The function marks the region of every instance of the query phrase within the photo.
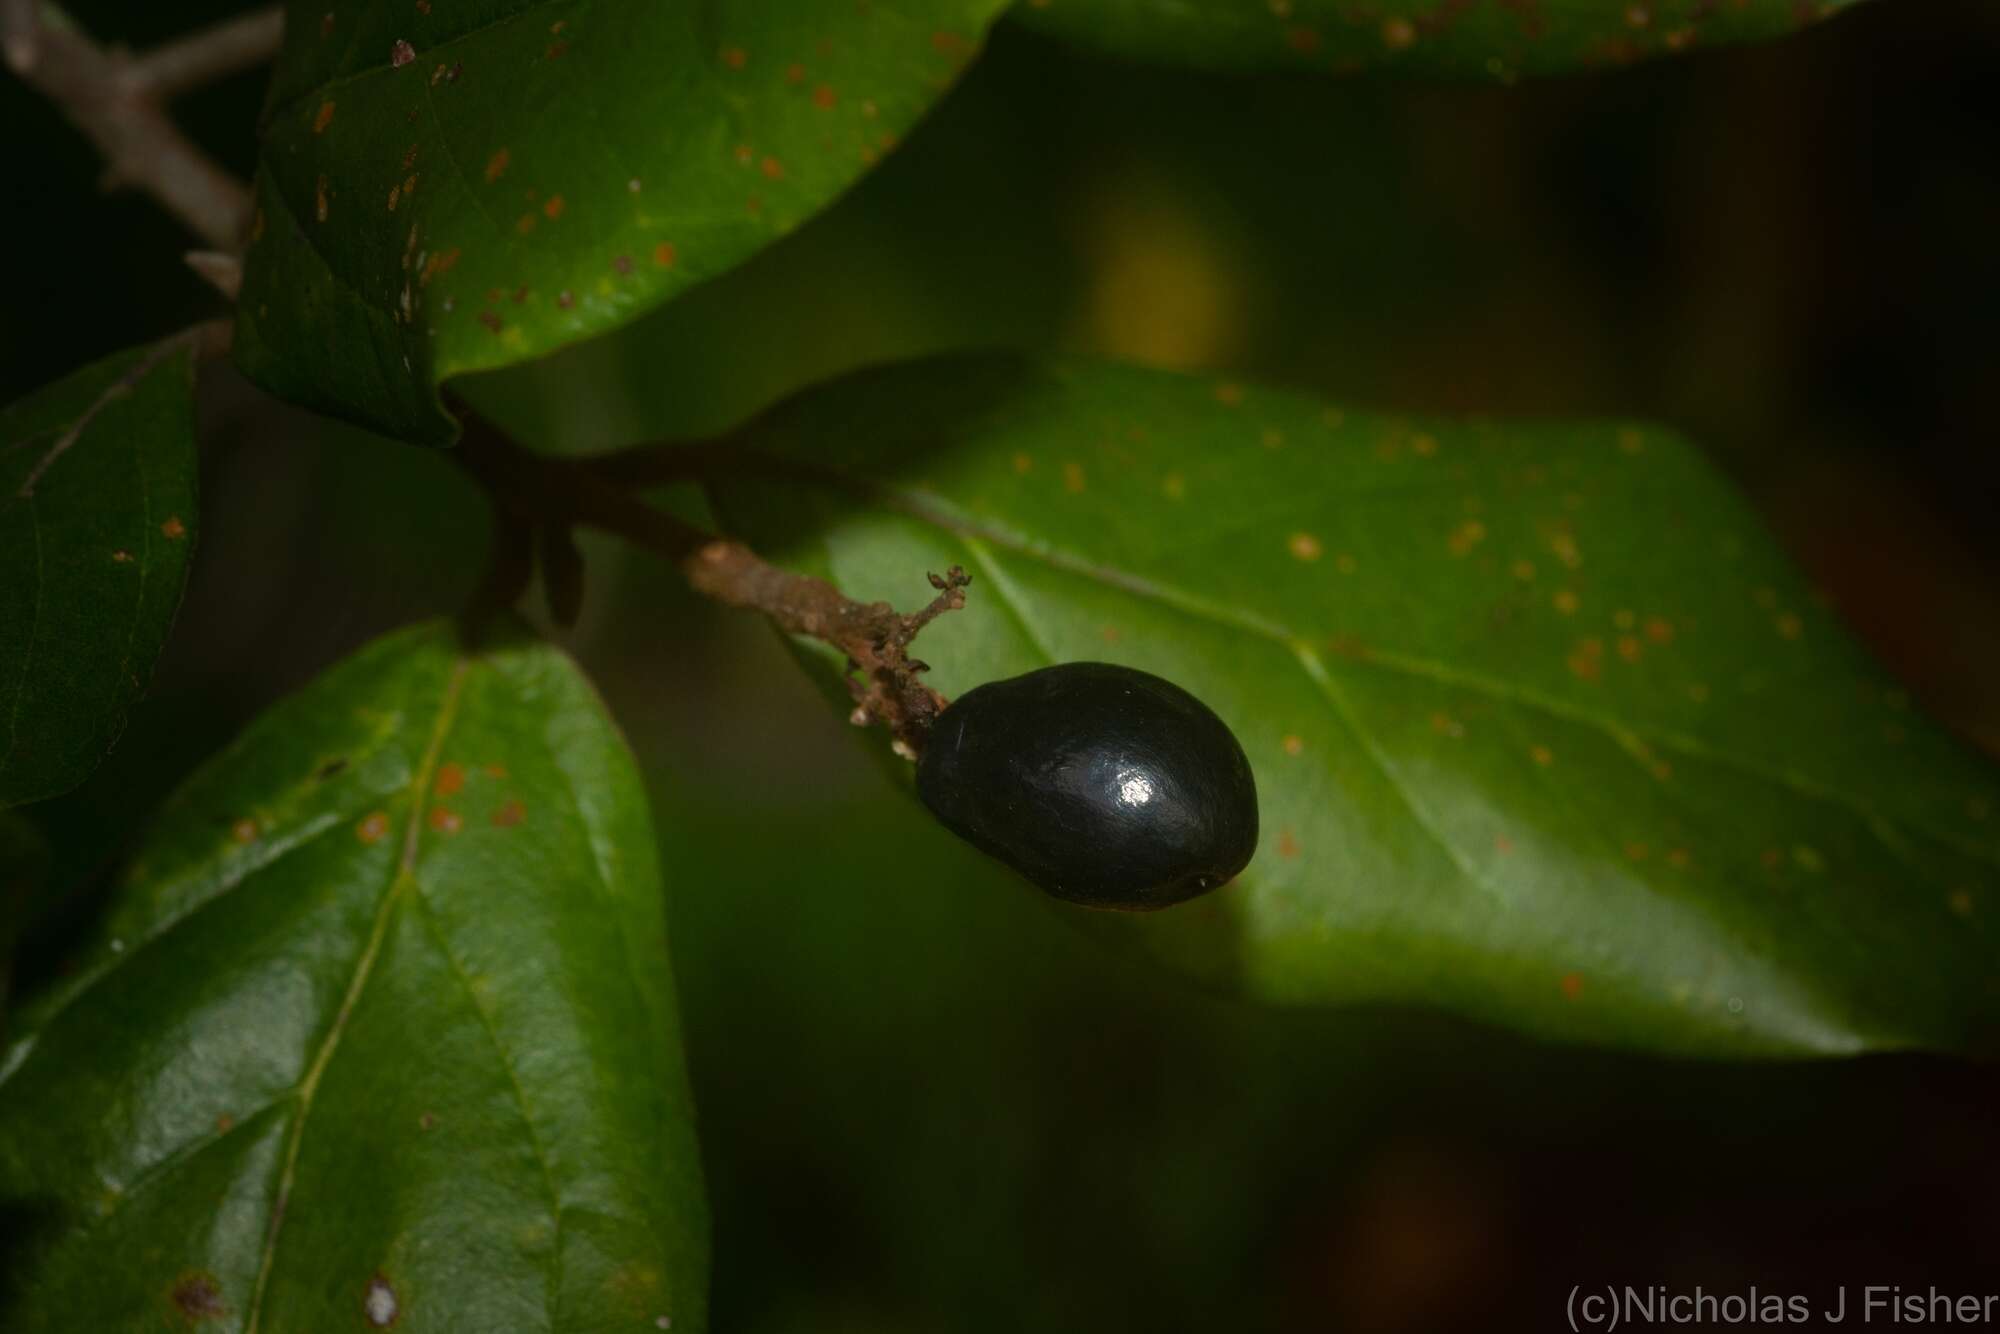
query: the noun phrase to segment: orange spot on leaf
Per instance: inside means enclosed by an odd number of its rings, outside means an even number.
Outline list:
[[[315,115],[312,126],[313,134],[321,134],[326,130],[335,114],[335,102],[328,100],[321,103]]]
[[[389,819],[386,813],[378,810],[365,816],[356,827],[356,837],[365,844],[372,845],[380,841],[389,832]]]
[[[447,272],[456,265],[461,255],[461,250],[456,247],[430,256],[424,265],[419,280],[419,286],[427,286],[433,277]]]
[[[1594,681],[1600,677],[1603,645],[1601,641],[1593,638],[1580,641],[1571,652],[1567,663],[1569,670],[1581,680]]]
[[[454,795],[463,789],[466,776],[463,766],[457,763],[446,763],[440,767],[434,786],[434,793],[440,797],[448,797]]]
[[[504,174],[511,162],[511,154],[509,149],[503,147],[492,154],[484,168],[484,178],[487,184],[495,183]]]
[[[525,818],[525,808],[522,802],[517,799],[508,799],[492,814],[492,824],[497,827],[507,828],[519,825]]]
[[[227,1315],[227,1308],[223,1302],[220,1284],[214,1276],[205,1272],[194,1271],[182,1274],[175,1282],[170,1294],[173,1304],[189,1322],[201,1322]]]
[[[170,540],[178,540],[184,538],[187,532],[186,526],[178,515],[171,515],[160,525],[160,530],[164,536]]]
[[[428,824],[432,830],[445,834],[456,834],[462,827],[462,818],[454,811],[441,806],[431,808],[428,817]]]
[[[1560,981],[1560,988],[1565,998],[1572,1001],[1577,999],[1583,990],[1584,980],[1581,974],[1577,972],[1571,972],[1564,975]]]
[[[543,204],[542,213],[551,220],[555,220],[561,217],[565,210],[566,206],[563,195],[557,194],[552,196]]]

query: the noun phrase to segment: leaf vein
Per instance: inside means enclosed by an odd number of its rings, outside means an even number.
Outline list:
[[[23,1025],[25,1031],[0,1061],[0,1085],[11,1079],[31,1054],[41,1035],[108,977],[215,904],[220,903],[251,876],[265,870],[299,850],[311,845],[327,832],[353,819],[358,812],[333,812],[299,826],[302,836],[269,845],[271,855],[242,867],[233,877],[223,880],[204,898],[154,926],[146,935],[119,950],[94,969],[79,976],[46,1013],[33,1014]]]
[[[425,804],[424,799],[453,722],[471,662],[462,657],[455,661],[426,750],[409,789],[411,802],[399,863],[384,891],[368,936],[336,1015],[298,1088],[299,1112],[290,1137],[273,1204],[244,1334],[257,1334],[300,1151],[317,1087],[337,1050],[351,1015],[365,988],[385,940],[394,909],[406,889],[415,883],[414,865]]]
[[[1640,731],[1613,719],[1535,690],[1412,655],[1370,647],[1363,661],[1386,670],[1425,679],[1599,730],[1623,748],[1654,746],[1785,789],[1808,800],[1846,809],[1894,850],[1895,830],[1904,826],[1975,861],[2000,869],[2000,852],[1958,835],[1905,819],[1893,819],[1871,809],[1864,801],[1790,770],[1773,768],[1720,751],[1696,738],[1670,731]],[[1289,649],[1311,637],[1273,621],[1128,572],[1079,557],[1024,534],[973,520],[932,496],[919,496],[843,475],[816,474],[820,482],[860,489],[890,508],[960,536],[986,541],[1059,571],[1088,579],[1179,611],[1194,618],[1275,641]]]
[[[1511,902],[1511,896],[1474,864],[1440,826],[1433,812],[1420,800],[1411,784],[1398,772],[1371,731],[1362,722],[1352,703],[1332,678],[1315,652],[1307,645],[1296,642],[1289,647],[1298,664],[1406,808],[1417,826],[1440,848],[1457,871],[1468,882],[1503,901]]]
[[[562,1252],[563,1202],[548,1155],[518,1071],[518,1065],[505,1044],[456,954],[419,884],[413,897],[426,930],[433,937],[453,976],[467,998],[493,1048],[508,1081],[527,1132],[529,1146],[539,1168],[549,1201],[554,1229],[554,1266],[550,1275],[547,1308],[553,1314],[562,1288]]]

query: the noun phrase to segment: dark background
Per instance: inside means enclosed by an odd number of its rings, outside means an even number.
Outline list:
[[[1839,1283],[2000,1292],[2000,1075],[1927,1057],[1751,1068],[1554,1049],[1420,1013],[1271,1013],[1192,992],[1171,976],[1104,952],[1056,909],[958,847],[891,786],[759,622],[697,603],[650,559],[595,546],[587,614],[569,642],[603,686],[651,776],[716,1225],[715,1325],[726,1331],[1556,1329],[1572,1283],[1830,1295]],[[1172,366],[1227,368],[1359,404],[1533,415],[1650,414],[1701,439],[1862,636],[1937,716],[1992,752],[2000,740],[2000,8],[1980,0],[1877,0],[1788,42],[1507,89],[1376,80],[1199,77],[1094,60],[1003,27],[965,81],[874,177],[791,240],[617,336],[466,386],[472,397],[548,447],[590,448],[723,425],[801,383],[864,362],[971,343],[1050,346]],[[479,500],[440,456],[297,415],[224,378],[206,393],[203,535],[188,601],[153,693],[110,763],[80,792],[31,812],[57,837],[64,874],[87,879],[171,784],[255,712],[379,630],[456,607],[477,579],[488,536]],[[0,77],[9,289],[0,308],[0,395],[10,398],[90,359],[220,309],[177,258],[187,241],[142,198],[100,196],[83,141],[17,83]],[[188,100],[185,120],[220,157],[248,171],[261,79],[247,76]],[[227,5],[75,5],[93,32],[141,46]]]

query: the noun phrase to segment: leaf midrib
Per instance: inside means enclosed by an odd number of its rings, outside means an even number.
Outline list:
[[[1863,799],[1790,771],[1771,769],[1678,732],[1641,730],[1529,688],[1417,656],[1370,646],[1365,661],[1389,672],[1425,680],[1585,726],[1603,734],[1637,764],[1645,747],[1656,747],[1791,791],[1806,800],[1842,808],[1857,817],[1889,852],[1931,882],[1936,873],[1914,861],[1897,831],[1905,828],[1984,865],[2000,870],[2000,853],[1953,833],[1880,813]],[[1057,571],[1075,575],[1209,623],[1274,642],[1297,660],[1300,653],[1313,653],[1312,637],[1285,625],[1112,566],[1068,553],[1044,540],[975,519],[935,495],[910,492],[868,478],[829,469],[786,466],[787,479],[858,493],[888,508],[969,541],[986,541]]]
[[[457,711],[471,661],[459,656],[454,662],[427,746],[409,790],[411,803],[394,873],[383,893],[368,938],[329,1030],[296,1090],[299,1105],[271,1208],[271,1214],[248,1312],[245,1334],[257,1334],[304,1136],[316,1091],[370,978],[400,897],[415,885],[415,866],[426,796]]]
[[[442,38],[415,53],[421,59],[450,49],[493,30],[529,21],[532,14],[557,4],[568,3],[579,9],[590,8],[590,0],[533,0],[520,9],[477,25],[454,35]],[[270,110],[268,121],[273,123],[317,97],[401,68],[390,61],[382,61],[313,84]],[[352,49],[354,38],[350,36],[348,50]]]

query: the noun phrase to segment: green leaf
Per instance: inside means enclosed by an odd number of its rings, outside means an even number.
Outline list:
[[[1010,12],[1018,23],[1116,55],[1202,68],[1245,69],[1275,68],[1341,73],[1369,69],[1502,79],[1626,65],[1646,58],[1786,34],[1847,7],[1856,0],[1638,0],[1506,0],[1485,4],[1405,0],[1362,6],[1339,0],[1028,0]]]
[[[12,960],[19,937],[43,902],[52,861],[49,849],[39,830],[15,811],[0,811],[0,1020],[6,1016],[13,976]]]
[[[170,801],[115,892],[98,937],[74,972],[26,1009],[0,1066],[0,1205],[35,1224],[9,1330],[150,1329],[202,1323],[249,1331],[364,1328],[391,1322],[401,1331],[703,1327],[706,1234],[691,1113],[681,1067],[652,830],[632,760],[587,683],[557,650],[524,641],[466,656],[445,628],[425,625],[378,641],[263,717]]]
[[[272,392],[395,435],[442,443],[456,432],[437,400],[437,386],[452,375],[513,364],[614,327],[758,251],[818,210],[889,150],[971,59],[1003,0],[944,0],[863,6],[721,0],[689,5],[635,0],[484,0],[478,4],[377,2],[333,8],[293,2],[268,112],[235,346],[238,365]]]
[[[922,575],[958,562],[975,574],[970,606],[930,627],[918,648],[947,695],[1057,660],[1110,659],[1161,673],[1202,696],[1240,735],[1259,780],[1263,844],[1237,883],[1178,910],[1107,923],[1218,984],[1278,1002],[1424,1002],[1551,1037],[1711,1054],[1978,1046],[1993,1033],[2000,891],[2000,789],[1991,766],[1927,723],[1853,645],[1696,450],[1662,431],[1621,424],[1522,425],[1419,420],[1345,412],[1285,392],[1130,370],[964,358],[864,374],[807,394],[773,417],[745,469],[711,487],[724,520],[765,551],[831,577],[852,596],[911,605],[928,596]]]
[[[0,748],[0,807],[52,796],[80,784],[115,742],[164,645],[184,589],[197,520],[192,340],[184,336],[121,353],[84,368],[0,412],[0,628],[0,712],[8,720]]]

